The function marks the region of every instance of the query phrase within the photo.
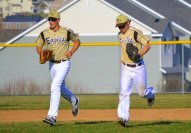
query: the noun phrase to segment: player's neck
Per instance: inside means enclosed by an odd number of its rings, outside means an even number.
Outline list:
[[[55,32],[59,30],[61,28],[60,25],[57,26],[53,28],[50,28],[51,30]]]

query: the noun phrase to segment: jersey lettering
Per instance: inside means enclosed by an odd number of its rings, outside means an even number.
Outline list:
[[[133,43],[133,39],[128,37],[126,40],[126,43]]]
[[[132,38],[128,37],[123,39],[121,38],[120,37],[120,42],[123,43],[133,43],[134,42]]]
[[[57,42],[62,43],[66,41],[66,39],[62,37],[52,38],[49,37],[47,38],[46,39],[47,44],[56,44]]]

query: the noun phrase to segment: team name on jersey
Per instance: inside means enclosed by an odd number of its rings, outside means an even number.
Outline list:
[[[120,42],[125,43],[133,43],[134,42],[132,38],[126,37],[128,38],[121,39],[123,38],[120,38]]]
[[[49,37],[47,38],[46,39],[47,44],[56,44],[58,42],[62,43],[66,41],[66,39],[62,37],[52,38]]]

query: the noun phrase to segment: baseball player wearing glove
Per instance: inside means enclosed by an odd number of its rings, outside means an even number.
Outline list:
[[[39,58],[40,56],[40,64],[44,64],[52,58],[52,53],[53,51],[49,49],[48,50],[46,46],[45,46],[41,48]]]
[[[119,102],[118,109],[118,113],[119,123],[123,126],[127,126],[130,117],[129,113],[130,105],[130,96],[132,92],[132,83],[134,83],[137,91],[140,97],[147,98],[148,104],[150,106],[152,106],[154,102],[155,98],[155,94],[154,89],[153,87],[147,87],[147,76],[145,64],[143,60],[143,56],[148,52],[151,46],[149,44],[149,40],[146,36],[145,37],[141,31],[135,28],[130,26],[131,21],[127,16],[120,14],[122,15],[117,16],[116,21],[116,27],[118,27],[120,31],[118,34],[118,36],[121,46],[122,51],[121,58],[121,66],[120,87]]]
[[[75,52],[79,47],[80,46],[80,42],[78,34],[75,33],[67,28],[61,27],[59,24],[60,20],[60,16],[59,12],[53,10],[49,13],[48,18],[50,28],[46,29],[43,31],[41,33],[38,37],[35,43],[37,44],[37,51],[40,57],[40,64],[43,64],[49,61],[49,66],[50,74],[52,79],[51,90],[50,103],[50,107],[48,112],[48,116],[44,119],[43,118],[43,122],[52,126],[56,124],[56,116],[57,118],[59,108],[60,100],[61,95],[72,104],[72,112],[74,116],[77,116],[79,109],[79,98],[74,95],[65,85],[65,80],[71,66],[70,60]],[[74,42],[74,46],[70,49],[69,47],[70,45],[70,41]]]

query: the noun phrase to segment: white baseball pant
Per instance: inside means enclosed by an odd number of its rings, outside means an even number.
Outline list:
[[[130,117],[129,113],[130,105],[130,96],[132,93],[132,86],[134,81],[135,87],[139,95],[140,96],[144,98],[153,98],[155,94],[154,93],[154,88],[152,87],[148,88],[147,85],[147,74],[145,65],[143,61],[141,66],[131,67],[127,66],[123,64],[121,64],[121,68],[120,83],[120,91],[119,98],[118,113],[118,117],[128,121]]]
[[[71,103],[75,103],[76,101],[75,95],[67,88],[66,88],[65,84],[65,80],[71,66],[71,64],[69,60],[65,61],[60,62],[62,63],[55,63],[49,62],[49,66],[50,74],[52,79],[51,90],[50,103],[50,107],[48,112],[48,116],[56,118],[56,117],[58,114],[58,113],[60,102],[61,95],[67,100]]]

